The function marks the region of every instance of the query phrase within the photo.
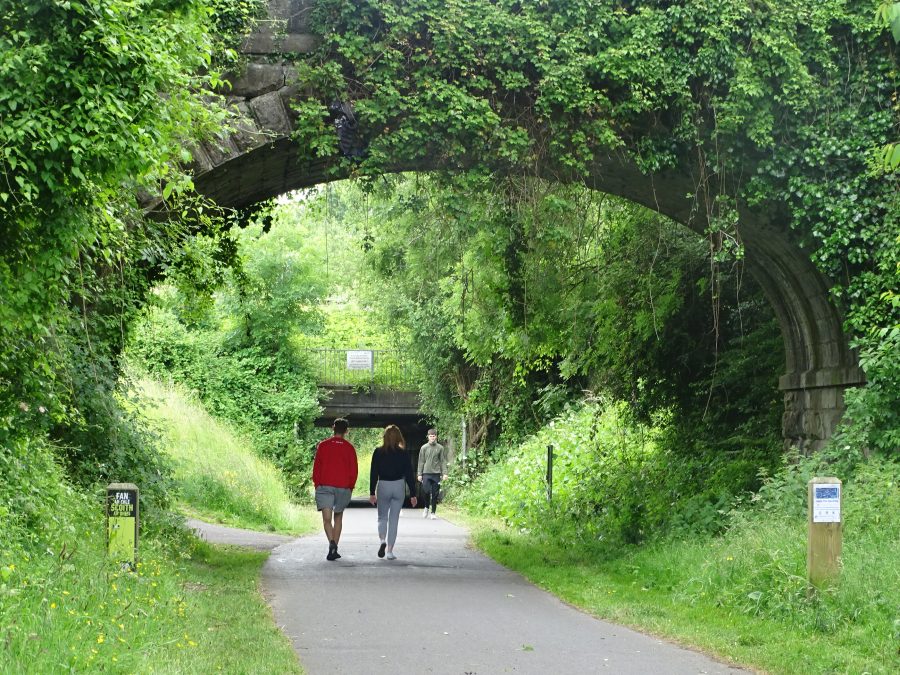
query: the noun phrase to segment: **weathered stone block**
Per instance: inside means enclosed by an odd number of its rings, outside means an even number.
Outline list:
[[[288,33],[306,33],[310,32],[311,24],[311,16],[315,4],[314,0],[291,0],[290,5],[290,15],[288,18]]]
[[[280,88],[285,85],[284,67],[280,64],[271,64],[249,63],[240,76],[229,78],[231,85],[230,95],[248,98],[253,98]]]
[[[278,92],[282,100],[282,102],[290,120],[293,121],[298,118],[298,114],[294,109],[291,104],[294,99],[298,97],[300,90],[299,86],[295,85],[289,85],[281,88]]]
[[[240,154],[229,136],[221,136],[203,143],[203,148],[213,167],[219,166],[225,162],[230,158]]]
[[[259,128],[266,131],[273,131],[283,135],[289,134],[291,129],[290,122],[279,92],[272,92],[249,101],[249,104]]]
[[[265,144],[269,140],[270,135],[257,127],[251,108],[247,103],[240,103],[234,107],[237,115],[233,123],[232,139],[238,149],[243,153]]]
[[[826,410],[836,410],[843,407],[843,396],[840,388],[836,387],[825,387],[818,391],[816,404],[819,409]]]
[[[188,169],[195,175],[209,171],[213,166],[213,164],[203,149],[201,145],[196,145],[189,148],[189,152],[193,158],[193,162],[189,165]]]

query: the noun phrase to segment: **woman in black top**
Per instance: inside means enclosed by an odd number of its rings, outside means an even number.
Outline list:
[[[370,503],[378,506],[378,531],[381,543],[377,554],[379,558],[396,559],[393,550],[396,539],[400,512],[405,498],[404,481],[408,487],[411,495],[415,495],[415,485],[411,460],[405,448],[405,441],[399,428],[395,425],[389,425],[384,431],[382,445],[375,450],[371,461],[370,478]],[[414,508],[417,502],[416,496],[411,496],[411,503]]]

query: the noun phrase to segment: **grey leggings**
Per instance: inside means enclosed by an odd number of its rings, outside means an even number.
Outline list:
[[[392,548],[396,540],[400,513],[405,497],[405,483],[403,479],[389,481],[379,480],[376,488],[378,519],[378,530],[379,536],[384,542],[386,534],[388,547]]]

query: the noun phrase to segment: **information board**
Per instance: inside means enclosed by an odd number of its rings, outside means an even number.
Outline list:
[[[813,523],[841,523],[840,492],[841,484],[822,484],[813,486]]]

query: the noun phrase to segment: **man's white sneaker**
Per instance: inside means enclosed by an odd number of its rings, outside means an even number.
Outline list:
[[[435,520],[437,519],[436,514],[432,513],[430,517],[431,520]]]
[[[427,518],[429,512],[427,507],[423,509],[423,518]]]

